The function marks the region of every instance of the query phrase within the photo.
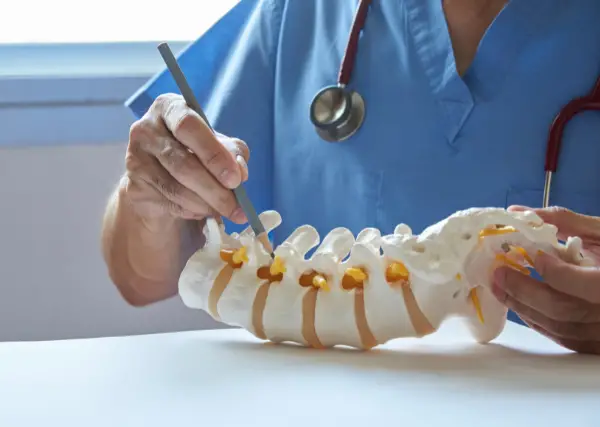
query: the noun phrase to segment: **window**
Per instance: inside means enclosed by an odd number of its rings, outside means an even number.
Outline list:
[[[161,41],[170,41],[175,52],[197,38],[241,0],[171,0],[156,2],[145,0],[106,0],[90,2],[77,0],[30,0],[26,1],[11,1],[0,22],[0,76],[62,75],[105,74],[123,73],[148,74],[160,66],[160,58],[156,54],[156,44]]]
[[[9,0],[0,17],[0,125],[4,131],[0,134],[0,148],[7,146],[31,146],[65,144],[100,144],[126,140],[132,116],[124,105],[125,100],[157,72],[165,67],[157,48],[159,42],[168,41],[175,54],[199,37],[241,0],[102,0],[96,1],[66,0]]]
[[[235,5],[240,0],[176,0],[156,2],[145,0],[105,0],[92,2],[76,0],[30,0],[26,1],[11,1],[7,11],[4,5],[4,14],[0,28],[0,44],[51,43],[92,43],[139,42],[160,40],[179,41],[188,41],[196,39],[199,35]]]

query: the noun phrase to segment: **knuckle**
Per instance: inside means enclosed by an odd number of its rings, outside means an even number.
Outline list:
[[[189,153],[182,147],[174,141],[167,140],[164,144],[163,148],[159,151],[159,156],[168,166],[179,168],[185,163],[187,158],[189,158]]]
[[[219,166],[226,161],[226,159],[224,155],[225,153],[221,150],[211,151],[206,157],[205,165],[210,168],[215,168]]]
[[[130,126],[129,133],[129,140],[130,144],[134,144],[138,143],[146,137],[148,133],[149,124],[147,119],[143,118],[136,121]]]
[[[244,157],[246,161],[249,159],[250,152],[247,144],[242,140],[238,138],[230,137],[218,133],[217,138],[219,141],[234,157],[238,155]]]
[[[184,107],[186,108],[172,108],[172,133],[175,135],[179,135],[183,133],[191,133],[196,126],[197,122],[197,118],[194,112],[190,108]]]
[[[188,128],[192,128],[197,117],[196,113],[188,107],[183,98],[178,98],[176,99],[171,99],[168,104],[165,105],[162,110],[162,114],[165,123],[173,135],[188,131]]]
[[[175,101],[182,99],[182,96],[174,93],[164,93],[156,97],[150,108],[151,111],[159,112],[163,112],[168,110],[169,106]]]
[[[136,156],[134,152],[130,151],[128,151],[125,156],[125,168],[128,174],[134,174],[139,171],[141,167],[141,163],[137,156]]]

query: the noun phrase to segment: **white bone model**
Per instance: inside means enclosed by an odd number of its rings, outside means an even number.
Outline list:
[[[216,220],[210,218],[205,226],[206,245],[190,258],[180,277],[179,294],[188,307],[205,310],[215,319],[229,325],[242,327],[261,339],[277,342],[292,342],[311,347],[323,348],[341,345],[369,349],[399,337],[421,337],[435,332],[446,319],[452,316],[462,317],[476,341],[482,343],[490,342],[501,333],[506,322],[507,310],[491,293],[491,277],[496,266],[507,265],[529,274],[539,250],[578,264],[586,262],[581,254],[582,242],[578,237],[569,238],[564,246],[557,239],[555,226],[545,223],[533,212],[511,212],[498,208],[472,208],[454,214],[414,236],[406,224],[397,225],[393,234],[384,236],[375,228],[366,228],[355,237],[347,228],[337,228],[331,231],[309,259],[304,256],[320,243],[318,232],[309,224],[298,228],[275,250],[274,260],[249,229],[228,235]],[[275,211],[267,211],[259,215],[268,233],[281,223],[281,216]]]

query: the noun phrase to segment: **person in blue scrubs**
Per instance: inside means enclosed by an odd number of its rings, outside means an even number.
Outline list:
[[[179,62],[217,134],[216,138],[198,116],[187,107],[169,73],[164,69],[127,101],[138,120],[132,126],[124,174],[106,210],[103,234],[104,255],[113,281],[130,304],[145,305],[176,295],[178,276],[189,256],[203,244],[200,230],[207,215],[225,217],[229,231],[238,231],[246,221],[229,190],[243,181],[258,212],[272,208],[280,212],[284,223],[271,236],[277,245],[300,225],[311,224],[323,235],[341,225],[356,233],[366,227],[376,227],[388,235],[400,221],[409,224],[416,233],[456,211],[471,207],[541,206],[544,181],[544,158],[549,127],[556,113],[572,98],[588,94],[600,72],[600,3],[596,0],[485,0],[373,0],[365,22],[349,87],[362,93],[367,107],[364,124],[352,138],[340,143],[325,142],[316,133],[308,114],[313,96],[324,86],[335,84],[357,5],[357,0],[243,0],[179,56]],[[493,292],[529,325],[569,349],[600,354],[600,273],[595,269],[573,267],[553,258],[540,257],[541,283],[512,270],[498,269]],[[587,249],[600,253],[600,117],[593,113],[578,115],[567,127],[551,198],[554,208],[536,211],[564,234],[583,236]]]

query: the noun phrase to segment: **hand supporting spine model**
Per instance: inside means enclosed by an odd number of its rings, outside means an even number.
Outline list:
[[[473,208],[457,212],[415,236],[406,224],[398,224],[393,234],[384,236],[375,228],[364,229],[356,237],[346,228],[335,228],[320,243],[317,231],[308,225],[297,228],[275,251],[275,260],[271,259],[249,229],[239,234],[228,235],[219,223],[209,218],[205,230],[207,244],[190,258],[180,277],[179,292],[184,303],[192,308],[205,310],[215,319],[230,325],[242,327],[261,339],[277,342],[293,342],[310,347],[323,348],[341,345],[369,349],[395,338],[424,336],[435,332],[446,319],[453,316],[463,318],[476,341],[483,343],[491,341],[503,331],[508,311],[490,294],[491,279],[494,269],[500,265],[507,265],[528,273],[539,251],[555,254],[578,264],[587,262],[581,256],[581,240],[575,236],[562,245],[556,238],[556,226],[545,224],[534,212],[511,212],[497,208]],[[281,223],[281,216],[273,210],[261,213],[261,220],[269,233]],[[308,260],[305,254],[316,247],[314,254]]]

